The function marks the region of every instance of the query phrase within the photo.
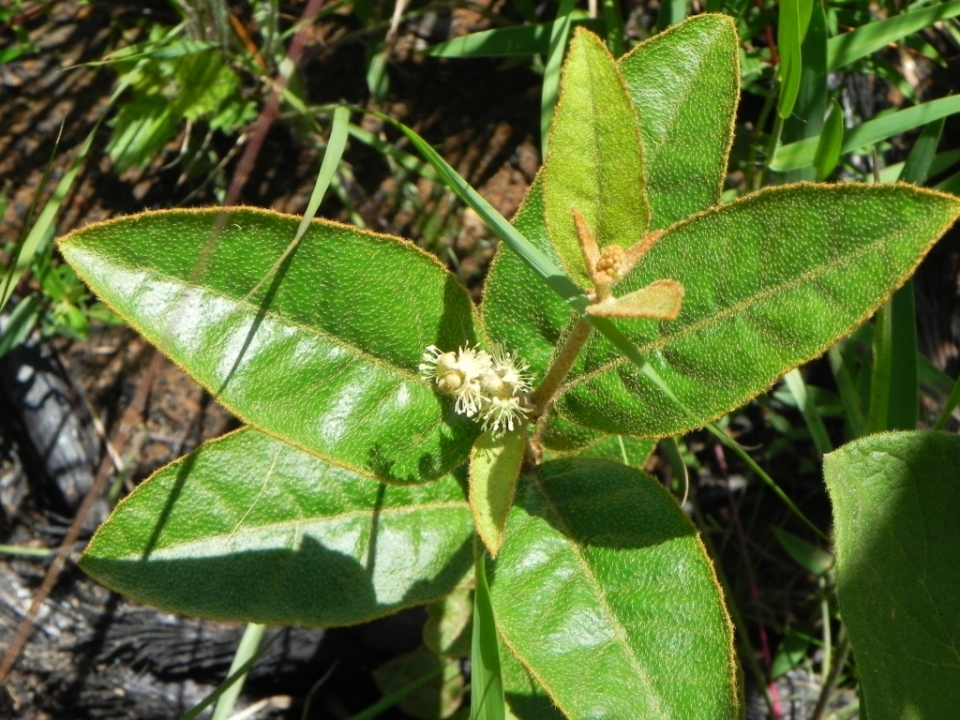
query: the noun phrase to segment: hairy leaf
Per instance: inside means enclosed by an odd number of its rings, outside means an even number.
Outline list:
[[[94,537],[81,560],[81,567],[97,581],[135,600],[185,615],[268,624],[332,626],[363,622],[437,599],[452,591],[471,571],[473,524],[462,486],[451,476],[427,485],[403,487],[385,485],[340,468],[249,428],[213,441],[156,473],[122,502]]]
[[[953,716],[960,701],[960,600],[956,591],[960,584],[960,483],[960,436],[936,432],[902,432],[873,435],[849,444],[825,457],[824,472],[834,511],[838,591],[841,610],[857,660],[862,697],[871,720],[901,720],[905,718],[944,718]]]
[[[651,214],[651,229],[661,229],[718,203],[726,174],[727,155],[733,138],[733,122],[739,91],[739,68],[738,39],[732,18],[724,15],[708,14],[693,17],[641,43],[618,62],[639,116]]]
[[[234,414],[265,432],[346,467],[392,483],[436,478],[463,461],[480,430],[418,376],[418,365],[427,344],[449,349],[476,342],[472,304],[464,288],[433,258],[406,241],[316,219],[279,270],[246,299],[295,237],[299,218],[244,207],[227,211],[209,210],[147,213],[87,227],[62,239],[60,249],[78,273],[108,305],[214,394]]]
[[[712,568],[691,522],[682,514],[673,498],[653,479],[632,469],[606,461],[562,460],[546,463],[518,489],[517,505],[509,517],[504,544],[490,571],[492,597],[502,639],[568,718],[672,718],[724,720],[738,716],[739,702],[732,630]],[[507,689],[509,700],[516,683],[512,671]],[[535,692],[527,692],[531,702],[536,702]]]
[[[544,172],[543,195],[551,241],[569,276],[585,286],[590,281],[581,255],[573,214],[574,208],[581,213],[601,248],[613,244],[629,247],[639,241],[646,231],[649,209],[644,188],[645,180],[637,115],[615,61],[598,37],[579,28],[572,39],[561,82],[561,96],[556,108]]]
[[[614,290],[617,295],[641,288],[658,278],[672,277],[687,289],[679,318],[668,323],[648,320],[620,321],[619,326],[649,360],[656,379],[619,355],[603,337],[594,334],[569,377],[556,406],[564,417],[588,428],[643,437],[664,437],[702,426],[767,389],[781,374],[818,355],[871,314],[908,277],[924,254],[960,214],[960,200],[951,196],[903,185],[877,187],[848,183],[837,185],[800,184],[771,188],[700,214],[669,229],[644,259]]]

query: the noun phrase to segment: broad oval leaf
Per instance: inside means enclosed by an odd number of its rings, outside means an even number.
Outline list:
[[[960,597],[956,591],[960,584],[960,483],[960,436],[937,432],[902,432],[869,436],[845,446],[824,458],[824,474],[833,504],[839,603],[859,667],[862,697],[871,720],[935,719],[955,716],[960,700]]]
[[[601,248],[613,244],[631,247],[646,233],[649,210],[646,194],[639,123],[622,77],[612,56],[598,37],[581,28],[576,31],[571,42],[561,81],[561,94],[555,112],[544,172],[543,195],[551,241],[569,276],[586,288],[590,282],[580,249],[572,209],[581,212]]]
[[[740,79],[738,38],[733,20],[726,15],[707,14],[692,17],[641,43],[618,62],[639,116],[647,182],[646,192],[651,208],[651,229],[662,229],[718,203],[727,172],[727,156],[732,142]]]
[[[439,599],[457,587],[471,571],[473,526],[463,487],[450,475],[434,483],[405,487],[386,485],[338,467],[250,428],[210,442],[153,475],[124,500],[95,535],[81,561],[81,568],[104,585],[138,601],[186,615],[256,623],[331,626],[355,624]]]
[[[517,503],[508,520],[504,544],[490,571],[492,597],[502,640],[539,682],[567,718],[643,718],[728,720],[739,715],[738,677],[732,631],[713,569],[694,528],[673,499],[654,479],[628,467],[604,461],[575,459],[548,462],[518,488]]]
[[[671,322],[621,321],[617,324],[646,358],[667,389],[621,355],[601,336],[594,334],[569,376],[556,406],[564,417],[588,428],[643,437],[665,437],[700,427],[767,389],[781,374],[818,355],[869,316],[912,272],[922,257],[960,214],[960,200],[952,196],[905,185],[866,186],[858,184],[820,185],[803,183],[771,188],[707,211],[671,228],[614,291],[617,296],[643,287],[658,278],[673,277],[687,290],[679,317]]]
[[[84,228],[63,238],[59,248],[78,273],[109,306],[203,385],[236,416],[267,433],[344,466],[392,483],[436,478],[462,462],[479,430],[473,422],[454,413],[452,405],[418,377],[418,363],[427,344],[449,349],[476,342],[472,304],[464,288],[433,258],[406,241],[316,219],[289,257],[249,300],[245,297],[266,277],[296,234],[300,218],[257,209],[150,212]]]

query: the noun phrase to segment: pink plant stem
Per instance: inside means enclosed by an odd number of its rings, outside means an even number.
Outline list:
[[[745,534],[736,504],[727,482],[728,496],[735,528],[739,540],[744,562],[748,576],[748,585],[752,602],[755,606],[758,619],[758,632],[762,654],[765,665],[768,670],[772,667],[773,660],[768,636],[763,618],[763,612],[760,600],[760,593],[753,574],[750,556]],[[774,720],[781,720],[782,715],[776,683],[771,681],[768,686],[772,703],[772,712]],[[723,447],[715,444],[714,450],[717,461],[724,478],[728,480],[728,470]]]

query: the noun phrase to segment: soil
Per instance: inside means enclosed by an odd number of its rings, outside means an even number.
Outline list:
[[[102,437],[135,436],[143,441],[114,490],[124,492],[166,464],[238,423],[180,370],[165,361],[152,384],[144,415],[136,427],[117,428],[152,358],[152,350],[134,332],[122,327],[94,324],[87,340],[36,339],[3,362],[0,377],[13,378],[0,396],[0,543],[51,549],[59,544],[105,452]],[[131,602],[99,587],[70,564],[40,611],[29,643],[0,694],[0,718],[177,718],[212,691],[226,674],[244,626],[175,617]],[[177,23],[166,2],[125,3],[60,1],[25,24],[40,52],[0,68],[0,177],[9,200],[0,228],[4,243],[18,237],[36,193],[42,205],[88,135],[104,117],[117,76],[107,67],[73,67],[97,60],[151,22]],[[429,12],[402,26],[389,58],[390,90],[383,110],[416,128],[505,216],[512,216],[539,167],[539,78],[527,63],[511,64],[493,60],[438,61],[417,53],[424,45],[491,26],[480,11],[450,9]],[[424,611],[414,610],[358,628],[331,630],[286,629],[253,670],[238,708],[261,703],[257,718],[347,718],[380,698],[369,673],[389,658],[418,645]],[[476,297],[496,243],[479,219],[428,182],[395,174],[373,150],[353,142],[345,158],[353,174],[343,181],[358,215],[369,228],[414,238],[446,260]],[[57,235],[94,221],[151,208],[216,204],[215,183],[199,189],[200,179],[181,180],[177,141],[148,167],[117,175],[104,151],[110,128],[103,124],[96,130],[94,151],[59,218]],[[354,16],[333,14],[319,24],[299,73],[310,102],[367,104],[365,46]],[[305,130],[290,122],[276,122],[241,198],[243,203],[302,214],[315,180],[319,157]],[[957,238],[955,233],[919,275],[922,340],[926,352],[950,372],[956,371]],[[698,481],[703,500],[723,523],[739,512],[755,518],[780,507],[760,493],[747,506],[732,503],[731,483],[743,482],[743,471],[706,437],[693,436],[689,443],[708,469]],[[0,555],[0,647],[9,643],[47,568],[45,559]],[[71,466],[51,464],[49,448],[41,446],[17,379],[27,367],[45,382],[43,416],[54,403],[56,418],[70,429]],[[804,508],[829,525],[829,511],[816,470],[797,471],[794,455],[769,453],[790,496],[809,499]],[[755,404],[735,418],[742,443],[759,446],[777,439],[762,408]],[[765,597],[777,620],[810,589],[808,584]],[[349,212],[335,199],[325,202],[319,215],[350,221]],[[363,126],[393,142],[397,138],[368,117]],[[221,156],[231,151],[231,139],[219,137],[212,142]],[[747,596],[748,578],[734,575],[737,595]],[[480,4],[503,15],[511,10],[500,0]],[[283,9],[296,18],[303,6],[293,2]],[[106,502],[95,510],[94,521],[105,516]],[[52,156],[50,180],[42,176]],[[404,718],[397,710],[380,717]],[[655,459],[651,471],[665,472]]]

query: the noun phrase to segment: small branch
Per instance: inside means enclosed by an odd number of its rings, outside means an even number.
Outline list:
[[[554,398],[559,388],[582,349],[592,330],[592,325],[587,318],[581,317],[575,325],[538,388],[528,398],[533,408],[530,414],[531,419],[535,420],[544,413],[549,404]]]

